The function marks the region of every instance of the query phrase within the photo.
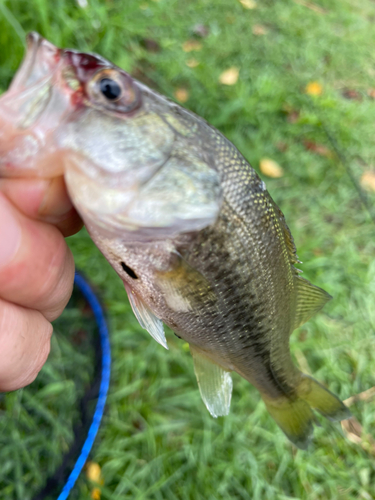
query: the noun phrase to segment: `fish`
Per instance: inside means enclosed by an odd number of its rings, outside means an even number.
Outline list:
[[[265,184],[235,146],[204,119],[154,91],[99,55],[58,48],[37,33],[27,35],[26,55],[9,88],[0,98],[0,175],[7,177],[50,177],[64,175],[69,194],[91,237],[123,282],[133,311],[140,324],[160,344],[168,350],[164,324],[189,345],[200,392],[205,406],[214,418],[229,414],[233,386],[231,372],[236,372],[258,390],[270,415],[295,447],[306,449],[312,438],[316,412],[334,421],[350,418],[350,412],[340,399],[312,377],[302,373],[293,362],[289,345],[290,334],[325,305],[332,296],[302,277],[294,241],[283,214],[269,194]]]

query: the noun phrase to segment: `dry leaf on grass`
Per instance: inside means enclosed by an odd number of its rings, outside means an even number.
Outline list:
[[[365,190],[375,192],[375,172],[374,170],[370,170],[365,172],[364,172],[361,177],[360,182],[361,185]]]
[[[288,103],[284,103],[282,107],[282,111],[287,114],[287,118],[288,122],[292,123],[296,123],[299,120],[300,116],[300,111],[295,109],[290,105]]]
[[[375,88],[371,88],[367,90],[367,94],[370,98],[374,99],[375,97]]]
[[[347,88],[342,91],[342,96],[347,99],[352,100],[356,100],[361,101],[362,99],[362,95],[356,90]]]
[[[372,455],[375,455],[375,441],[371,435],[363,433],[363,428],[359,421],[354,417],[341,421],[341,425],[344,433],[348,440],[355,444],[361,446],[363,450]]]
[[[353,404],[358,401],[367,401],[375,397],[375,387],[371,387],[371,388],[367,390],[355,395],[350,397],[345,400],[344,399],[344,404],[349,407]]]
[[[355,444],[359,445],[368,453],[375,456],[375,442],[374,438],[370,435],[363,433],[363,428],[359,421],[354,417],[341,421],[341,425],[343,430],[348,440]],[[371,387],[371,388],[344,400],[344,404],[348,407],[355,403],[359,401],[368,401],[375,397],[375,387]]]
[[[293,0],[298,4],[304,6],[317,13],[321,14],[325,14],[326,12],[324,9],[317,5],[311,2],[309,2],[305,0]]]
[[[252,33],[257,36],[261,36],[267,34],[268,30],[263,26],[258,24],[255,24],[252,28]]]
[[[239,0],[243,7],[247,9],[255,9],[257,6],[256,2],[253,0]]]
[[[91,492],[91,496],[92,500],[100,500],[101,498],[101,490],[99,488],[95,487],[96,488],[93,488]]]
[[[319,82],[314,81],[309,83],[308,83],[306,87],[305,88],[305,93],[309,95],[316,96],[317,96],[321,95],[323,91],[323,87],[322,86]]]
[[[288,145],[287,143],[282,141],[278,141],[276,144],[276,148],[281,152],[285,152],[287,151],[289,146]]]
[[[141,45],[149,52],[157,53],[158,52],[162,49],[161,48],[159,44],[156,40],[150,38],[146,38],[142,40],[141,41]]]
[[[100,465],[94,462],[89,461],[86,465],[86,475],[89,480],[99,484],[103,484],[103,480],[102,478]]]
[[[327,157],[328,158],[332,158],[333,154],[331,150],[325,146],[323,145],[307,139],[303,141],[304,147],[305,145],[306,150],[313,152],[321,156]]]
[[[186,61],[186,65],[191,68],[194,68],[198,66],[199,65],[199,61],[198,61],[194,58],[192,58]]]
[[[195,40],[189,40],[185,42],[184,42],[182,46],[183,50],[186,52],[196,51],[200,51],[202,49],[202,45],[199,41]]]
[[[179,102],[184,103],[189,99],[189,92],[184,88],[178,88],[174,93],[175,98],[179,101]]]
[[[283,176],[284,172],[281,166],[275,161],[271,159],[267,158],[264,158],[260,160],[259,168],[260,166],[260,171],[265,175],[272,178],[279,178]]]
[[[362,427],[358,420],[354,417],[350,418],[342,421],[341,424],[343,430],[348,440],[356,444],[361,444],[362,442]]]
[[[221,74],[219,78],[219,82],[225,85],[233,85],[238,81],[239,73],[239,69],[236,67],[232,67],[221,73]]]

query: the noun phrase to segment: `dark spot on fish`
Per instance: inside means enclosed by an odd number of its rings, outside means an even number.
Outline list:
[[[124,271],[133,279],[138,279],[138,277],[134,271],[123,262],[121,262],[121,266]]]

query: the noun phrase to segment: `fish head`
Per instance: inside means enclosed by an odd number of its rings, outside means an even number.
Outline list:
[[[124,71],[100,56],[56,47],[36,33],[30,33],[27,39],[27,50],[25,58],[6,93],[0,97],[0,176],[34,176],[51,177],[63,174],[72,200],[88,227],[113,236],[126,234],[128,239],[140,240],[160,238],[205,227],[217,217],[221,202],[221,191],[219,175],[208,159],[207,154],[189,146],[199,134],[196,117],[141,84]]]

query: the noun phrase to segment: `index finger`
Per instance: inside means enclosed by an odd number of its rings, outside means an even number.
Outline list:
[[[83,224],[70,199],[65,186],[64,178],[61,176],[50,179],[28,178],[7,178],[0,179],[0,191],[4,193],[20,211],[30,218],[48,222],[56,226],[62,233],[65,237],[74,234],[80,230]]]
[[[0,192],[0,297],[8,301],[22,306],[40,311],[49,320],[57,319],[68,302],[72,290],[74,274],[74,263],[72,255],[62,235],[53,225],[29,219],[17,211],[5,197]]]

